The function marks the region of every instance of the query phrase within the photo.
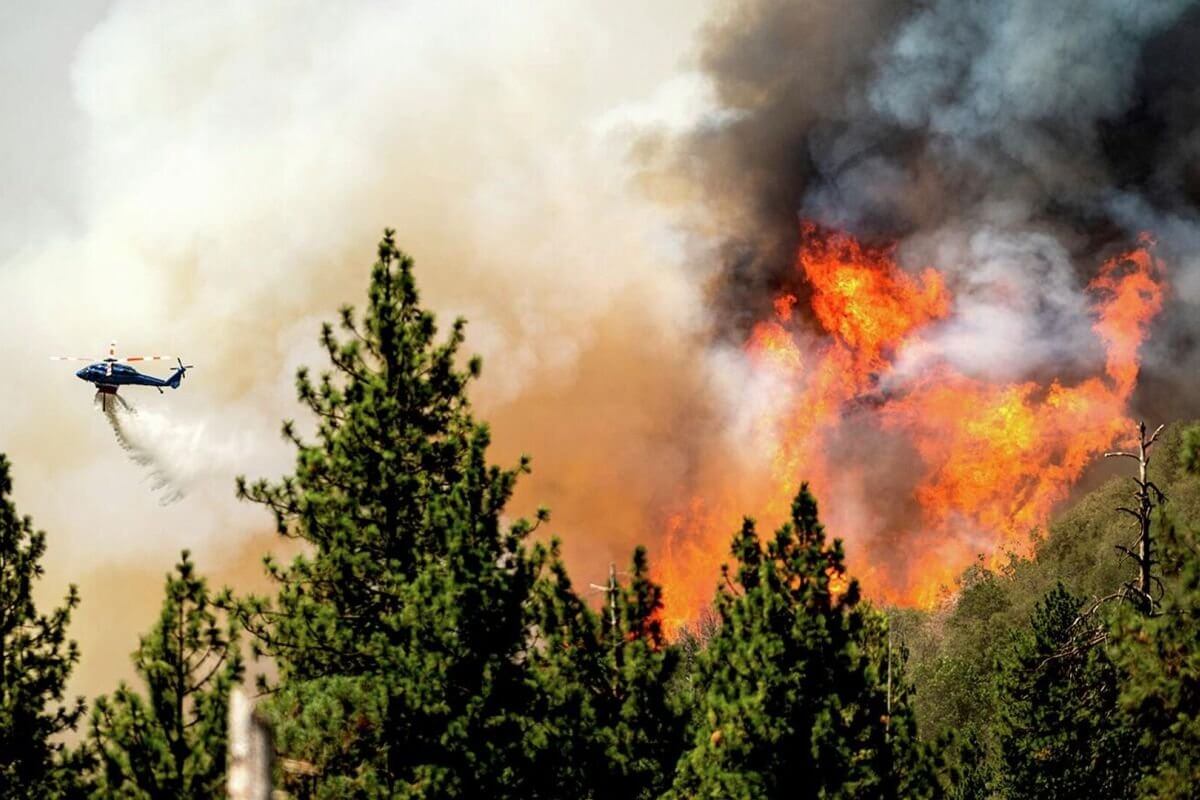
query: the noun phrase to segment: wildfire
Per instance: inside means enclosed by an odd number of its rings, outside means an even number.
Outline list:
[[[1164,284],[1151,239],[1143,235],[1136,247],[1105,262],[1087,289],[1095,334],[1105,353],[1103,373],[1074,381],[995,382],[962,373],[944,359],[933,359],[916,377],[895,375],[898,355],[953,312],[953,299],[942,274],[930,268],[915,276],[897,266],[892,249],[867,248],[849,236],[805,224],[797,266],[811,288],[811,316],[818,327],[816,334],[797,325],[795,295],[783,294],[774,302],[774,318],[756,324],[745,346],[754,371],[781,386],[786,398],[753,421],[770,450],[770,478],[753,499],[736,492],[695,501],[669,520],[660,576],[665,585],[668,621],[677,624],[695,614],[711,597],[740,510],[737,504],[749,502],[773,518],[782,518],[801,479],[810,481],[818,495],[868,509],[897,502],[895,489],[877,493],[870,476],[872,456],[845,455],[837,445],[848,435],[899,442],[907,456],[891,466],[897,482],[908,481],[901,497],[912,509],[884,509],[868,519],[830,502],[822,509],[834,535],[846,539],[851,572],[860,577],[868,594],[893,603],[927,605],[935,602],[966,566],[981,556],[993,560],[1028,551],[1033,530],[1044,525],[1089,462],[1127,431],[1126,408],[1138,374],[1137,352],[1162,305]]]

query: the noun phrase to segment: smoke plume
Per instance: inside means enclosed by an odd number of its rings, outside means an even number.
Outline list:
[[[986,423],[936,397],[930,382],[967,388],[1019,408],[1017,419],[1045,422],[1054,415],[1031,411],[1059,391],[1083,391],[1097,375],[1114,375],[1111,337],[1096,328],[1109,284],[1099,276],[1149,232],[1173,291],[1141,352],[1143,377],[1129,407],[1107,398],[1108,415],[1137,414],[1163,419],[1195,415],[1197,262],[1200,95],[1185,66],[1200,40],[1200,7],[1188,2],[874,2],[847,4],[755,0],[722,5],[701,35],[700,59],[717,106],[690,132],[649,132],[638,147],[643,188],[679,214],[712,275],[707,301],[715,340],[705,363],[715,372],[733,448],[759,453],[760,485],[741,492],[719,474],[697,479],[693,495],[710,499],[671,518],[669,579],[689,585],[687,605],[701,600],[691,586],[715,569],[734,507],[786,510],[786,493],[807,476],[833,497],[833,532],[872,557],[858,569],[884,583],[909,583],[935,559],[952,565],[1020,543],[980,523],[978,504],[936,517],[912,499],[966,490],[947,447],[978,448],[981,442],[953,433],[957,423],[980,432]],[[886,275],[892,258],[920,286],[929,267],[950,301],[877,353],[855,341],[856,367],[830,350],[848,342],[818,311],[846,287],[822,286],[798,255],[831,241],[813,231],[838,231],[888,257],[862,256]],[[862,374],[831,395],[812,388],[815,365]],[[1042,466],[1072,476],[1044,497],[1058,497],[1078,478],[1073,444]],[[1016,503],[1005,526],[1025,531],[1046,520]],[[1134,313],[1157,314],[1158,289],[1127,297]],[[906,278],[888,278],[891,299],[905,296]],[[886,303],[874,306],[886,323],[896,316]],[[984,465],[959,463],[978,478]],[[1003,509],[1008,500],[978,498]]]
[[[1079,302],[1067,295],[1095,265],[1098,252],[1151,226],[1180,270],[1193,271],[1185,220],[1194,220],[1197,192],[1195,119],[1200,101],[1188,75],[1186,54],[1200,35],[1200,10],[1184,1],[1147,4],[1002,2],[912,4],[889,1],[853,5],[758,1],[731,5],[709,27],[702,41],[702,59],[720,106],[704,124],[683,136],[648,137],[643,144],[647,183],[656,190],[668,185],[692,225],[716,249],[721,271],[713,301],[735,340],[743,337],[777,289],[796,283],[793,268],[800,216],[874,240],[900,240],[902,261],[959,271],[972,299],[1003,278],[1044,286],[1046,307],[1032,310],[1023,342],[1047,341]]]

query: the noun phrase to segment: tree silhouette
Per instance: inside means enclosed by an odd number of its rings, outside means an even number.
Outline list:
[[[75,727],[85,707],[82,698],[64,704],[66,682],[79,657],[77,645],[65,637],[70,618],[80,599],[74,586],[70,587],[63,606],[41,615],[32,600],[32,588],[44,572],[40,562],[45,552],[45,534],[35,530],[29,517],[19,516],[10,498],[12,487],[8,460],[0,454],[0,796],[8,798],[40,798],[57,796],[72,788],[76,771],[66,754],[59,735]]]
[[[827,543],[815,500],[805,484],[793,502],[791,518],[764,547],[749,518],[731,543],[737,571],[724,568],[725,582],[715,601],[720,623],[698,658],[698,679],[705,691],[693,718],[691,751],[680,762],[671,798],[711,797],[735,798],[926,797],[939,792],[928,755],[918,742],[899,663],[893,669],[891,693],[887,684],[886,619],[861,604],[858,583],[847,578],[841,542]]]
[[[203,578],[198,576],[187,550],[173,572],[167,576],[164,602],[158,621],[133,654],[134,667],[144,687],[145,695],[122,683],[111,697],[98,697],[91,715],[89,749],[98,762],[96,795],[151,800],[212,798],[223,794],[226,759],[226,718],[230,692],[243,676],[243,664],[236,627],[223,621]]]
[[[326,324],[320,336],[333,369],[314,380],[303,368],[297,376],[298,397],[317,421],[314,439],[306,441],[288,421],[283,433],[297,450],[295,472],[278,483],[240,481],[241,495],[272,510],[281,535],[303,539],[312,549],[286,566],[267,562],[280,590],[274,602],[252,597],[235,604],[258,652],[270,655],[278,666],[279,680],[268,708],[276,723],[280,751],[309,765],[313,776],[288,780],[331,796],[517,796],[534,781],[531,751],[550,745],[540,738],[527,672],[527,605],[542,564],[522,544],[534,525],[520,520],[508,525],[500,516],[527,461],[506,470],[487,464],[489,431],[472,417],[465,389],[479,371],[479,360],[459,358],[465,323],[457,320],[441,342],[433,315],[420,306],[410,259],[397,248],[392,231],[385,232],[372,273],[367,309],[360,319],[350,307],[341,312],[341,338]]]

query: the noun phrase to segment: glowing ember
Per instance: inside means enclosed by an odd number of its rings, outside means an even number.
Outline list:
[[[832,534],[846,539],[851,572],[861,577],[866,593],[893,603],[926,605],[936,601],[962,570],[980,556],[994,561],[1009,552],[1027,553],[1032,530],[1045,524],[1088,463],[1130,428],[1125,412],[1138,375],[1137,352],[1164,300],[1161,266],[1152,254],[1153,242],[1143,235],[1137,247],[1105,263],[1087,288],[1096,336],[1105,351],[1104,372],[1069,384],[1060,380],[1003,383],[965,375],[945,361],[933,361],[915,379],[891,374],[899,351],[920,341],[923,329],[952,315],[952,298],[941,274],[929,268],[917,278],[897,267],[892,250],[866,248],[850,237],[805,224],[797,265],[811,287],[811,308],[819,336],[798,329],[793,318],[797,297],[784,293],[774,303],[775,318],[757,324],[745,345],[755,371],[786,388],[787,397],[753,422],[771,446],[769,485],[748,502],[774,519],[782,519],[801,480],[809,480],[819,497],[837,498],[823,507]],[[670,519],[660,575],[665,585],[669,624],[693,617],[712,595],[744,497],[709,497]],[[895,502],[895,490],[877,493],[867,472],[871,457],[845,455],[834,443],[852,426],[855,434],[903,442],[909,459],[893,467],[913,504],[911,513],[878,514],[872,522],[838,508],[839,501],[868,508]]]

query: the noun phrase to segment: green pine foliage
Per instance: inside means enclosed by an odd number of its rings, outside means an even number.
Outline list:
[[[198,575],[186,550],[172,573],[167,576],[164,601],[159,619],[132,656],[144,693],[122,683],[112,695],[95,700],[86,750],[96,763],[93,797],[138,800],[180,800],[218,797],[224,794],[226,755],[226,718],[230,691],[242,679],[243,665],[237,630],[217,608],[203,578]]]
[[[649,578],[648,557],[643,547],[635,551],[627,583],[602,587],[604,602],[598,613],[575,592],[554,543],[549,551],[551,579],[540,583],[534,618],[539,639],[531,654],[532,673],[545,707],[545,753],[562,766],[547,766],[543,774],[549,781],[540,794],[550,797],[600,798],[646,800],[659,797],[670,785],[674,766],[685,746],[685,711],[667,690],[679,671],[679,650],[666,642],[661,623],[662,589]]]
[[[999,716],[997,721],[1003,764],[997,787],[1004,797],[1048,800],[1066,797],[1131,798],[1141,764],[1136,733],[1118,717],[1117,698],[1123,677],[1080,615],[1083,603],[1059,584],[1037,606],[1028,629],[1020,632],[998,675]]]
[[[9,462],[0,454],[0,798],[44,798],[64,795],[72,789],[76,770],[64,748],[60,735],[74,729],[85,708],[81,697],[70,703],[64,700],[66,682],[80,655],[75,643],[65,638],[70,618],[80,599],[74,586],[70,587],[63,605],[45,614],[37,612],[32,596],[33,586],[43,573],[41,561],[46,549],[45,534],[34,529],[29,517],[20,516],[10,498],[12,487]]]
[[[804,485],[793,504],[791,522],[782,526],[764,548],[752,520],[747,520],[731,545],[737,571],[725,570],[725,585],[715,601],[720,623],[697,659],[697,678],[704,696],[694,711],[690,751],[680,760],[671,798],[739,798],[924,797],[939,792],[928,756],[917,742],[898,657],[893,665],[892,708],[888,714],[886,620],[860,602],[858,583],[846,578],[841,541],[827,544],[814,499]]]
[[[501,515],[527,460],[510,470],[487,464],[488,429],[472,417],[465,389],[479,371],[479,361],[459,358],[465,324],[459,319],[441,341],[433,315],[420,306],[409,257],[399,251],[389,230],[379,245],[364,316],[343,308],[340,337],[326,324],[321,338],[333,368],[314,381],[305,369],[297,376],[298,397],[316,419],[315,436],[307,442],[289,422],[283,432],[297,449],[295,473],[276,483],[241,484],[241,495],[273,510],[280,534],[303,539],[312,549],[289,565],[267,564],[280,589],[276,599],[248,598],[237,605],[258,652],[272,657],[280,680],[270,706],[283,752],[308,764],[313,777],[288,778],[299,790],[321,796],[519,797],[541,780],[532,769],[541,739],[529,672],[528,606],[542,564],[523,545],[533,525],[525,521],[505,522]]]

